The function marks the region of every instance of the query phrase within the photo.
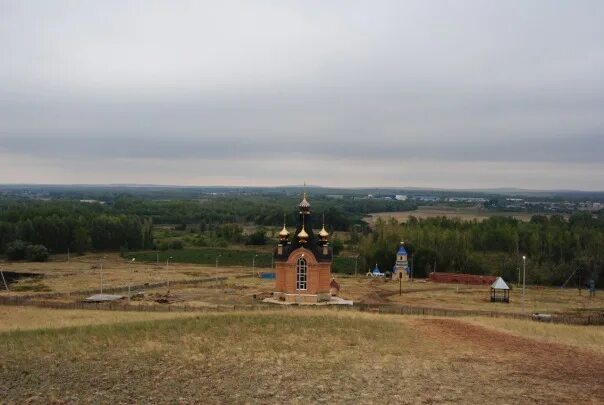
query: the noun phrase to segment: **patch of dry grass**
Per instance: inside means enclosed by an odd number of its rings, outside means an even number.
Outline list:
[[[6,306],[0,306],[0,332],[20,330],[45,329],[50,329],[77,326],[104,324],[109,324],[138,321],[148,321],[193,316],[191,313],[162,313],[140,312],[128,312],[93,310],[72,310],[46,309],[34,307]]]
[[[42,281],[46,291],[67,293],[81,290],[100,289],[101,279],[105,289],[150,283],[160,283],[172,281],[228,276],[243,274],[251,274],[251,269],[234,267],[229,268],[176,263],[170,263],[168,267],[164,261],[157,265],[153,263],[130,263],[116,254],[107,254],[104,259],[102,255],[94,254],[73,257],[70,261],[53,261],[41,263],[29,262],[9,262],[1,264],[4,271],[44,274]],[[32,294],[32,289],[23,288],[23,292],[18,291],[21,284],[28,286],[32,280],[24,279],[13,285],[12,295]],[[101,262],[103,262],[103,270],[101,271]]]
[[[530,221],[531,217],[538,214],[536,213],[512,212],[493,212],[475,208],[467,207],[427,206],[421,206],[416,210],[412,211],[390,212],[383,212],[371,213],[368,217],[364,218],[366,222],[372,224],[378,217],[387,220],[394,217],[400,223],[407,222],[410,216],[420,219],[425,219],[429,218],[442,217],[455,218],[466,221],[470,221],[474,220],[481,221],[494,216],[502,216],[511,217],[525,222]]]
[[[220,284],[220,289],[212,282],[200,285],[170,285],[170,291],[184,301],[177,305],[201,306],[224,304],[252,304],[254,294],[270,294],[274,289],[274,281],[248,277],[239,279],[233,276],[251,274],[253,269],[241,267],[219,268],[190,264],[171,264],[167,267],[144,263],[131,265],[118,255],[108,255],[103,270],[103,288],[126,287],[130,282],[134,285],[172,281],[228,276],[229,280]],[[416,281],[403,283],[403,294],[398,296],[398,282],[379,280],[362,276],[357,278],[334,274],[341,286],[341,297],[358,301],[373,297],[379,302],[450,309],[483,310],[497,312],[513,312],[520,313],[522,309],[521,290],[517,288],[512,289],[510,304],[493,303],[489,302],[489,286],[469,286]],[[1,266],[7,271],[35,272],[45,274],[42,279],[25,279],[12,286],[23,291],[0,292],[0,294],[29,295],[38,293],[43,294],[48,291],[65,293],[84,290],[94,290],[100,287],[101,272],[98,267],[100,256],[92,254],[74,258],[70,262],[26,263],[6,263]],[[604,294],[598,294],[591,300],[585,290],[581,296],[577,290],[532,286],[527,289],[525,309],[527,313],[555,313],[604,311]],[[166,292],[167,287],[142,288],[148,292]],[[78,299],[72,296],[64,299]]]
[[[377,295],[383,298],[383,303],[395,303],[413,306],[449,309],[481,310],[485,311],[522,313],[522,296],[521,289],[515,288],[510,292],[510,304],[490,302],[490,290],[488,286],[461,285],[416,281],[412,283],[407,281],[403,283],[402,295],[398,295],[400,284],[396,281],[387,281],[363,277],[337,277],[342,288],[341,293],[344,297],[355,300],[363,300],[370,294]],[[571,288],[563,289],[551,287],[537,287],[531,286],[526,288],[525,305],[525,313],[556,313],[604,311],[604,294],[597,294],[595,298],[590,299],[586,291],[579,295],[578,290]]]
[[[561,356],[560,347],[545,343],[536,347],[532,340],[511,340],[510,344],[499,344],[510,340],[509,335],[459,321],[370,314],[331,310],[287,310],[256,313],[202,314],[186,319],[0,333],[0,345],[4,350],[0,370],[0,397],[9,402],[46,403],[53,400],[68,402],[171,402],[238,403],[274,402],[394,403],[577,402],[604,401],[604,391],[594,383],[604,376],[603,356],[594,353],[591,368],[583,372],[578,367],[586,358],[568,347]]]

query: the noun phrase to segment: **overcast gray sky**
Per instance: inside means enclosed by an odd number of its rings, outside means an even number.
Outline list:
[[[329,186],[405,186],[459,188],[492,187],[604,190],[604,1],[325,1],[50,1],[0,0],[0,183],[138,183],[198,185],[276,185],[308,183]]]

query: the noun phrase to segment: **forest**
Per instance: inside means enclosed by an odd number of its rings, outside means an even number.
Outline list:
[[[0,252],[6,252],[12,242],[21,241],[27,244],[43,245],[52,253],[75,252],[121,250],[142,250],[155,248],[153,233],[154,225],[173,225],[183,228],[194,227],[201,232],[207,232],[229,241],[229,229],[245,225],[278,226],[283,224],[284,216],[289,225],[297,222],[296,206],[299,202],[299,196],[207,196],[203,199],[187,200],[152,200],[133,195],[124,194],[106,202],[84,202],[72,200],[49,200],[5,198],[0,199]],[[340,200],[318,197],[312,200],[314,212],[324,214],[334,230],[347,230],[354,224],[361,225],[363,216],[373,211],[397,211],[413,209],[414,205],[408,202],[377,200]]]
[[[395,221],[377,220],[372,232],[360,238],[358,250],[366,267],[375,264],[388,271],[394,264],[394,254],[400,242],[404,241],[412,263],[415,277],[425,277],[428,272],[433,271],[499,275],[510,281],[518,282],[518,271],[522,265],[522,256],[527,256],[527,279],[530,283],[562,286],[571,277],[570,285],[583,284],[594,278],[600,285],[604,285],[604,214],[601,210],[596,216],[586,212],[578,212],[566,219],[560,215],[545,216],[535,215],[528,223],[507,217],[492,217],[483,221],[462,221],[443,217],[424,219],[411,218],[407,223],[400,224]]]
[[[330,231],[349,231],[350,238],[343,245],[341,240],[333,239],[337,251],[344,250],[346,257],[360,255],[359,263],[363,272],[376,264],[383,270],[390,270],[394,263],[394,254],[400,241],[404,241],[410,257],[415,277],[424,277],[431,271],[502,275],[506,280],[517,281],[523,255],[527,257],[527,277],[529,282],[561,286],[571,277],[571,285],[594,279],[601,286],[604,282],[604,213],[577,212],[569,217],[536,215],[526,222],[507,217],[492,217],[483,221],[464,221],[444,217],[424,219],[410,218],[407,223],[379,220],[370,228],[361,218],[372,212],[413,210],[417,207],[412,202],[391,200],[353,198],[334,199],[319,195],[311,199],[315,222],[324,214]],[[14,259],[44,260],[47,255],[66,252],[81,253],[89,251],[137,251],[181,248],[174,245],[182,241],[166,239],[161,244],[154,235],[160,225],[193,232],[186,239],[194,239],[193,246],[207,246],[224,247],[243,244],[263,244],[269,242],[257,230],[274,229],[282,225],[284,218],[289,227],[297,222],[297,206],[300,197],[296,195],[206,195],[202,198],[182,200],[155,200],[131,194],[120,194],[109,200],[96,202],[62,199],[47,200],[0,197],[0,253]],[[256,226],[256,232],[244,237],[243,226]]]

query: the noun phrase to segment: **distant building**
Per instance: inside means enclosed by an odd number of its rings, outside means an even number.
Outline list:
[[[100,204],[102,205],[106,203],[103,201],[91,199],[82,199],[78,201],[82,203],[93,204]]]
[[[403,274],[408,276],[410,271],[408,263],[408,255],[406,250],[404,246],[404,242],[401,242],[398,250],[396,256],[396,260],[394,268],[395,269],[394,274],[401,272]]]
[[[290,241],[290,234],[285,225],[279,234],[279,241],[274,250],[275,270],[276,280],[274,298],[285,302],[314,303],[330,299],[331,266],[332,260],[332,249],[328,241],[328,234],[324,224],[317,237],[313,234],[309,203],[304,192],[303,200],[299,203],[299,221],[293,236]]]
[[[436,196],[415,196],[412,198],[419,201],[428,202],[436,202],[440,201],[440,197]]]
[[[478,203],[483,203],[488,202],[488,199],[480,197],[452,197],[448,198],[449,203],[450,202],[459,202]]]
[[[395,199],[399,201],[405,201],[407,200],[407,196],[405,195],[395,195]]]

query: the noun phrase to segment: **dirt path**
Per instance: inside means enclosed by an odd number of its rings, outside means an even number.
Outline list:
[[[510,382],[517,381],[528,388],[533,387],[547,388],[550,394],[562,402],[604,403],[604,355],[558,343],[546,343],[502,332],[495,331],[455,319],[419,319],[414,322],[425,337],[439,341],[447,345],[450,350],[459,350],[460,360],[466,355],[491,360],[493,367],[505,373]],[[452,346],[450,342],[460,342]]]

